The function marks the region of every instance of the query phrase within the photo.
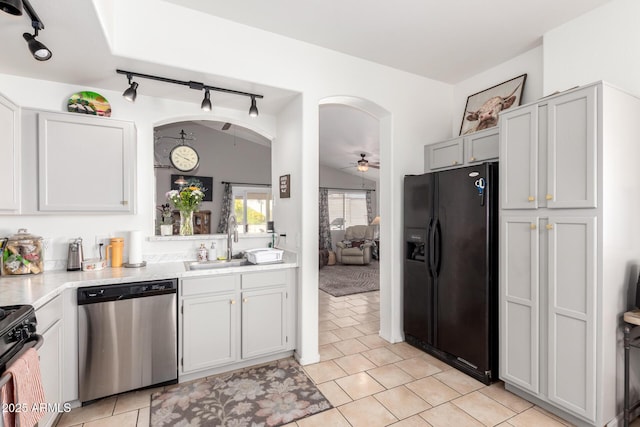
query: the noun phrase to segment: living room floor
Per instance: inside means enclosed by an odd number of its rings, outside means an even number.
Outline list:
[[[321,362],[303,367],[334,408],[289,424],[284,427],[371,427],[391,425],[398,427],[445,426],[455,427],[478,426],[523,427],[570,426],[571,424],[505,390],[502,382],[487,386],[406,343],[390,344],[378,336],[379,324],[379,291],[336,297],[319,290],[319,339]],[[149,425],[149,395],[157,390],[153,389],[129,393],[106,399],[63,415],[57,427],[75,426],[92,427],[140,427]],[[636,420],[631,427],[640,427],[640,420]]]

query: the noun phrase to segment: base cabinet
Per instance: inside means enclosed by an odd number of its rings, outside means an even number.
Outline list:
[[[281,354],[294,349],[295,308],[293,294],[295,277],[292,268],[271,271],[187,278],[181,280],[181,312],[180,321],[181,341],[181,375],[192,379],[194,374],[212,372],[221,368],[231,368],[244,362]]]
[[[43,336],[44,340],[42,345],[38,351],[42,382],[43,387],[47,404],[60,404],[60,408],[62,408],[63,367],[62,362],[63,337],[62,304],[61,298],[57,297],[36,311],[36,316],[38,323],[37,328],[37,332]],[[58,413],[54,411],[50,411],[45,414],[43,418],[39,421],[38,425],[42,427],[54,426]]]

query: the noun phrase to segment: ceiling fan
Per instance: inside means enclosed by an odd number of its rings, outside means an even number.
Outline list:
[[[366,172],[370,167],[376,169],[380,168],[379,162],[372,162],[366,159],[366,153],[360,153],[361,158],[355,162],[350,162],[350,166],[345,167],[340,169],[347,169],[355,166],[358,171],[362,172]]]

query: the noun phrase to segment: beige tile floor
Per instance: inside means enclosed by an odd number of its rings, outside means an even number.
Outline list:
[[[390,344],[378,336],[379,322],[379,291],[336,298],[319,291],[319,339],[321,362],[303,368],[335,408],[287,425],[287,427],[361,427],[372,427],[392,425],[398,427],[463,427],[467,426],[534,427],[559,427],[572,425],[563,420],[505,390],[502,382],[486,386],[425,353],[405,343]],[[105,399],[62,415],[56,427],[78,426],[89,427],[132,427],[149,425],[149,394],[156,390],[149,390],[129,393]]]

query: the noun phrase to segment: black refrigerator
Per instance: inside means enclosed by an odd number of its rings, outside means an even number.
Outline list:
[[[404,246],[403,322],[405,338],[408,343],[431,354],[486,384],[498,380],[498,163],[484,163],[475,166],[418,175],[404,176]]]

